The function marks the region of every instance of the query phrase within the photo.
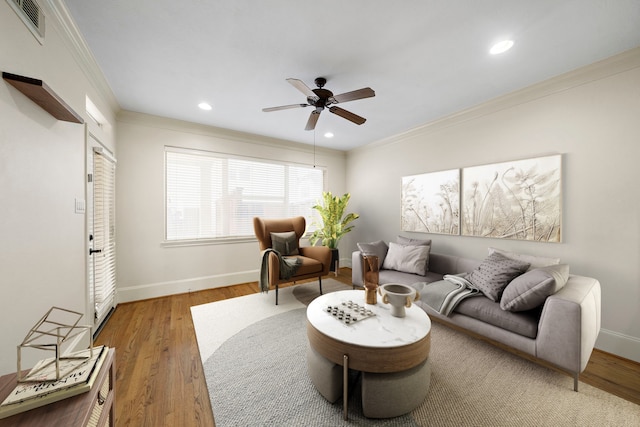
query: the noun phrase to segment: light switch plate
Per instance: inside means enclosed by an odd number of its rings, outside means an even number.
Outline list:
[[[75,213],[80,214],[84,214],[86,211],[86,204],[84,199],[80,199],[76,198],[75,201]]]

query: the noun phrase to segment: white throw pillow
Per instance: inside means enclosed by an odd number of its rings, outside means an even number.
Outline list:
[[[389,249],[383,263],[383,268],[385,269],[421,275],[425,275],[427,270],[430,246],[401,245],[393,242],[389,242]]]

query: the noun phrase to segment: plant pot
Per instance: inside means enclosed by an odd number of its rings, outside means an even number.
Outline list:
[[[337,275],[339,267],[339,250],[337,249],[331,249],[331,254],[330,271],[335,273],[337,277]]]

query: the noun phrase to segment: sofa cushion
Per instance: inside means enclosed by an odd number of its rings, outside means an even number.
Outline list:
[[[529,310],[539,306],[544,303],[547,297],[555,293],[565,285],[569,277],[569,266],[566,264],[558,264],[531,270],[515,278],[508,284],[504,290],[500,303],[501,309],[515,312]]]
[[[530,270],[541,267],[545,267],[551,265],[556,265],[560,263],[560,259],[558,258],[536,256],[532,255],[515,253],[503,250],[497,248],[489,247],[488,250],[490,256],[493,252],[497,252],[503,255],[508,258],[529,263],[530,264],[529,269]]]
[[[403,245],[392,242],[389,242],[389,249],[382,265],[383,268],[393,270],[414,274],[423,275],[427,273],[428,259],[430,250],[430,246],[414,245]]]
[[[295,255],[299,255],[298,239],[294,230],[289,232],[272,232],[270,233],[272,244],[272,248],[277,251],[284,256]]]
[[[382,267],[384,261],[388,251],[388,246],[384,241],[380,240],[379,241],[368,243],[356,243],[363,256],[369,256],[373,255],[378,257],[378,268]]]
[[[485,259],[480,265],[467,276],[467,280],[480,290],[488,298],[493,301],[499,301],[504,289],[509,283],[513,279],[526,271],[530,264],[525,262],[511,259],[506,257],[498,252],[494,252]]]
[[[432,239],[415,239],[406,237],[399,235],[398,234],[396,241],[396,243],[404,245],[429,246],[431,246]]]
[[[301,262],[295,274],[298,276],[309,274],[320,273],[323,269],[323,264],[319,261],[315,259],[303,256],[296,256]]]
[[[465,299],[458,304],[453,313],[462,314],[495,326],[529,338],[536,338],[538,331],[538,324],[541,311],[540,307],[533,310],[525,311],[516,313],[502,310],[499,303],[494,302],[483,296],[478,296]]]

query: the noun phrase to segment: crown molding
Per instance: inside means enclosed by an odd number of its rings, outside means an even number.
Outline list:
[[[296,151],[306,153],[312,153],[314,149],[318,153],[343,157],[347,154],[345,151],[336,149],[316,146],[315,148],[308,144],[250,133],[223,128],[176,119],[164,117],[143,113],[125,110],[120,110],[117,116],[116,121],[120,123],[124,123],[148,127],[198,135],[230,141],[253,144]]]
[[[60,30],[60,34],[71,50],[74,57],[89,81],[98,92],[101,97],[107,102],[115,115],[121,108],[114,94],[96,60],[69,12],[67,7],[63,0],[45,0],[42,6],[45,10],[49,19],[48,24],[53,24]]]
[[[493,99],[478,105],[441,118],[398,134],[351,150],[353,152],[379,147],[388,146],[399,143],[409,138],[423,135],[453,126],[507,109],[521,105],[559,93],[640,67],[640,46],[591,64],[551,78],[524,88]]]

